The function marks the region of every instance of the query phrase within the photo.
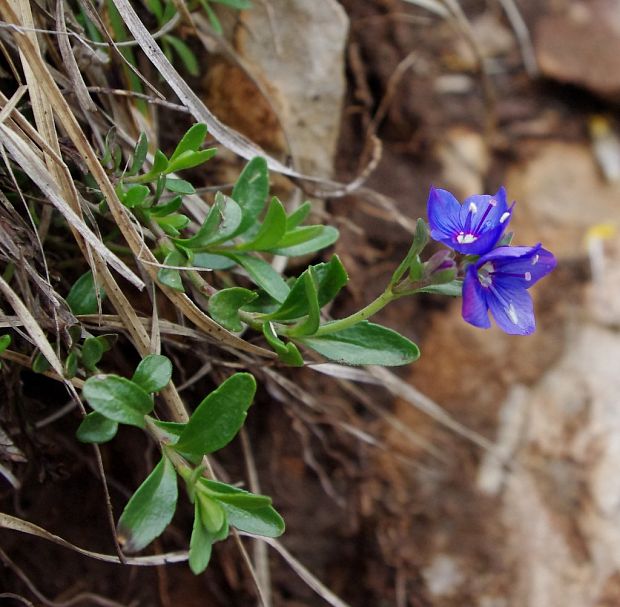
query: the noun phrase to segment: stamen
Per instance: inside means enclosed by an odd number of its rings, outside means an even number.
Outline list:
[[[532,277],[530,272],[525,272],[524,276],[525,280],[529,282],[529,280],[530,282]]]
[[[456,239],[459,244],[469,244],[474,242],[479,238],[473,234],[469,233],[460,232],[457,236]]]
[[[474,232],[479,232],[480,229],[486,219],[488,215],[495,206],[497,206],[497,201],[493,199],[490,199],[488,204],[483,215],[475,229]]]
[[[536,265],[538,263],[539,259],[539,254],[536,254],[532,259],[532,265]]]
[[[510,216],[511,215],[510,212],[505,212],[500,218],[500,223],[504,223]]]
[[[474,202],[470,202],[469,207],[469,212],[474,214],[478,212],[478,209],[475,203]]]
[[[509,306],[505,309],[508,316],[513,323],[513,324],[517,325],[518,323],[518,316],[515,308],[513,303],[511,302]]]

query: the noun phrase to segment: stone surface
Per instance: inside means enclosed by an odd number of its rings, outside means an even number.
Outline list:
[[[620,183],[609,184],[605,182],[590,148],[583,145],[558,142],[531,145],[529,152],[523,155],[529,158],[525,163],[512,167],[507,174],[506,185],[509,198],[518,201],[511,225],[516,234],[514,244],[533,244],[540,242],[560,258],[575,258],[585,253],[584,239],[589,229],[599,224],[617,224],[620,219]]]
[[[543,17],[537,24],[535,35],[535,47],[540,69],[543,75],[562,82],[581,86],[600,96],[620,100],[620,4],[615,0],[591,0],[587,2],[572,2],[561,12]]]
[[[331,176],[335,151],[340,129],[340,116],[345,90],[344,50],[348,31],[348,19],[342,7],[334,0],[319,0],[312,2],[301,0],[270,0],[270,3],[256,2],[253,9],[242,13],[243,26],[237,30],[236,47],[253,70],[253,75],[263,81],[275,94],[271,100],[277,109],[294,158],[300,170],[323,176]]]

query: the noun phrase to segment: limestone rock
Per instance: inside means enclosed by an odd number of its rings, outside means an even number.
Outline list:
[[[536,27],[535,46],[540,69],[545,76],[563,82],[581,86],[598,95],[620,101],[620,4],[614,0],[591,0],[587,2],[574,2],[563,12],[546,16],[541,19]]]

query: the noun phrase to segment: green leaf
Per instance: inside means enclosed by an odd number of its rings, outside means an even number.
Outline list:
[[[205,244],[213,244],[222,242],[230,239],[235,235],[242,220],[242,210],[234,199],[230,198],[219,192],[215,196],[216,205],[219,201],[221,212],[221,221],[215,233],[208,240]]]
[[[49,370],[51,366],[49,362],[41,352],[38,352],[35,357],[32,364],[32,370],[36,373],[43,373]]]
[[[348,281],[348,275],[338,256],[334,255],[328,263],[323,263],[310,266],[316,278],[318,285],[318,301],[321,308],[336,297],[341,289]],[[299,318],[309,313],[305,293],[305,285],[302,278],[308,270],[306,270],[293,285],[287,298],[280,308],[267,316],[271,320],[291,320]]]
[[[208,148],[208,149],[197,151],[187,151],[183,153],[173,161],[171,161],[165,171],[167,173],[176,172],[198,166],[212,158],[217,152],[217,148]]]
[[[250,290],[239,287],[231,287],[233,288],[224,289],[215,294],[209,299],[208,310],[213,319],[228,330],[238,332],[244,329],[239,316],[239,309],[257,298],[258,294]]]
[[[307,316],[303,321],[288,332],[289,336],[313,335],[318,330],[320,323],[320,308],[318,300],[318,295],[316,281],[312,267],[309,267],[303,274],[303,282],[305,290],[305,300],[307,307]]]
[[[146,5],[149,10],[155,15],[159,23],[161,23],[163,15],[163,8],[160,0],[146,0]]]
[[[186,43],[177,37],[170,35],[166,35],[165,38],[168,43],[172,46],[180,58],[188,72],[193,76],[197,76],[199,73],[199,65],[196,56]]]
[[[245,251],[253,250],[258,251],[268,250],[276,246],[282,239],[286,231],[287,219],[285,209],[279,200],[274,197],[271,201],[266,215],[260,228],[255,236],[249,241],[235,247],[236,250]]]
[[[229,524],[242,531],[256,535],[267,537],[279,537],[285,531],[285,524],[282,518],[272,506],[268,506],[247,510],[225,502],[221,502],[223,508],[227,516]]]
[[[243,424],[249,407],[252,403],[256,389],[256,381],[250,373],[236,373],[230,377],[204,399],[193,413],[175,447],[177,451],[203,455],[221,449],[233,439]]]
[[[222,26],[216,14],[210,6],[208,0],[200,0],[203,7],[215,32],[219,35],[222,35],[223,31]]]
[[[189,222],[189,218],[182,214],[173,213],[164,217],[155,217],[157,224],[169,235],[175,237],[180,234],[180,230],[186,227]]]
[[[88,443],[104,443],[112,439],[116,435],[118,428],[118,423],[102,415],[95,410],[84,417],[76,432],[76,436],[81,442]]]
[[[336,242],[339,236],[339,231],[335,228],[331,226],[321,226],[320,232],[312,238],[299,244],[286,247],[280,247],[270,250],[270,253],[287,256],[302,256],[325,248]]]
[[[77,372],[78,362],[78,356],[76,352],[72,350],[68,355],[65,361],[64,366],[65,377],[69,379],[75,377]]]
[[[305,226],[288,231],[277,244],[279,249],[284,249],[307,242],[320,236],[322,236],[324,226],[316,225],[311,226]]]
[[[150,192],[149,188],[145,185],[137,184],[131,186],[124,192],[119,192],[119,197],[124,205],[129,208],[133,208],[142,206]]]
[[[126,175],[131,176],[136,175],[140,170],[144,164],[148,151],[148,140],[145,132],[141,132],[136,145],[134,149],[132,163]]]
[[[269,192],[269,180],[267,163],[265,159],[261,157],[256,157],[250,160],[240,175],[233,189],[231,196],[238,203],[242,210],[243,214],[243,218],[234,235],[242,234],[255,224],[263,209]]]
[[[290,342],[286,343],[281,340],[275,331],[273,324],[267,320],[262,326],[263,333],[267,341],[276,353],[281,361],[292,366],[303,366],[304,362],[302,357],[298,349],[294,343]]]
[[[272,266],[262,259],[250,255],[240,254],[231,254],[231,257],[240,265],[244,268],[254,283],[265,291],[278,302],[283,303],[288,296],[290,289],[280,274],[275,271]]]
[[[202,477],[199,481],[203,490],[210,496],[218,500],[247,510],[251,510],[271,505],[272,501],[270,497],[265,495],[255,494],[222,482],[212,480]]]
[[[189,565],[192,572],[197,575],[203,572],[208,567],[212,552],[212,547],[214,540],[213,535],[203,526],[200,510],[200,503],[197,499],[195,502],[195,511],[189,551]]]
[[[189,248],[196,248],[205,246],[215,234],[223,219],[223,210],[226,203],[225,197],[216,197],[215,201],[210,210],[203,224],[193,237],[182,239],[175,239],[175,242]]]
[[[310,201],[306,201],[301,205],[287,217],[287,231],[293,230],[303,222],[307,218],[311,211],[312,205]]]
[[[172,364],[169,358],[162,355],[153,354],[145,357],[139,364],[131,380],[141,387],[145,392],[150,393],[161,391],[167,385],[171,378],[172,374]]]
[[[96,314],[98,310],[97,294],[95,287],[93,275],[90,270],[84,274],[75,282],[67,296],[66,301],[73,314],[78,315]],[[102,302],[105,297],[104,291],[100,286],[99,291],[99,297]]]
[[[207,125],[202,123],[197,123],[190,127],[179,142],[170,158],[171,163],[184,153],[188,151],[193,152],[198,150],[205,140],[208,130]]]
[[[89,371],[95,371],[97,365],[101,359],[105,351],[103,343],[96,337],[90,337],[85,340],[81,350],[82,360],[85,368]]]
[[[372,365],[393,366],[407,364],[416,360],[420,355],[418,346],[398,333],[385,327],[367,321],[363,321],[344,330],[320,336],[299,338],[297,341],[313,349],[327,358],[343,364],[356,365]]]
[[[185,195],[189,195],[194,194],[196,190],[193,185],[189,182],[185,180],[176,178],[166,177],[165,180],[165,189],[172,192]]]
[[[168,166],[168,160],[164,153],[160,150],[156,150],[152,167],[146,175],[154,176],[165,171]]]
[[[119,520],[117,534],[125,552],[130,553],[141,550],[162,533],[171,521],[175,511],[178,493],[175,467],[165,455],[155,468],[130,499]]]
[[[248,0],[211,0],[238,10],[248,9],[252,7],[252,3]]]
[[[223,509],[219,503],[203,494],[199,494],[198,499],[200,502],[201,520],[205,528],[212,534],[217,534],[226,523],[226,517]]]
[[[169,201],[150,208],[147,211],[149,216],[156,217],[163,217],[170,214],[175,212],[181,207],[182,203],[182,196],[175,196]]]
[[[192,264],[193,266],[201,268],[207,268],[213,270],[226,270],[236,265],[235,261],[225,256],[203,252],[194,253]]]
[[[184,289],[180,273],[178,269],[168,268],[161,268],[158,272],[158,280],[163,284],[177,291],[184,292]],[[163,263],[168,266],[182,266],[186,265],[186,259],[179,251],[175,249],[166,256]]]
[[[154,404],[152,399],[140,386],[125,378],[115,375],[100,375],[89,378],[85,383],[83,389],[83,395],[93,409],[108,418],[115,421],[144,428],[145,424],[144,416],[152,411]]]
[[[12,340],[11,335],[7,334],[3,334],[5,335],[0,336],[0,353],[4,352],[8,347],[11,343]]]
[[[462,295],[462,280],[454,280],[447,283],[432,285],[418,289],[414,292],[419,293],[428,293],[444,295],[454,297],[458,297]]]

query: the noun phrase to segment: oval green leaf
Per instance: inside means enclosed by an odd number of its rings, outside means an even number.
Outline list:
[[[166,356],[153,354],[146,357],[140,362],[131,380],[140,386],[147,393],[157,392],[164,388],[171,379],[172,371],[172,363]]]
[[[230,287],[232,288],[224,289],[215,294],[209,299],[208,310],[213,319],[230,331],[239,332],[244,328],[239,316],[239,309],[243,306],[255,300],[259,295],[251,290],[239,287]]]
[[[329,359],[343,364],[354,365],[371,365],[396,366],[411,363],[419,358],[420,352],[417,345],[395,331],[367,321],[366,320],[344,330],[320,336],[299,338],[298,341]]]
[[[117,532],[119,541],[127,553],[137,552],[142,549],[163,532],[172,519],[176,506],[178,491],[176,473],[173,464],[164,456],[162,459],[130,499],[119,520]]]
[[[152,411],[154,404],[152,399],[140,386],[125,378],[115,375],[99,375],[89,378],[85,383],[83,389],[83,395],[93,409],[108,418],[117,422],[136,426],[141,428],[145,426],[144,416]]]
[[[85,368],[90,371],[94,371],[97,365],[101,359],[105,351],[104,342],[97,337],[89,337],[84,342],[81,352],[82,362]]]
[[[67,296],[66,301],[74,315],[79,315],[96,314],[98,311],[98,304],[93,275],[90,270],[84,274],[75,282]],[[99,298],[102,302],[105,297],[105,293],[102,288],[99,288]]]
[[[266,215],[261,226],[257,233],[250,241],[236,247],[236,250],[245,251],[255,250],[256,251],[263,251],[268,250],[278,245],[286,231],[287,221],[286,212],[281,202],[275,196],[271,201]]]
[[[252,280],[256,285],[260,287],[274,299],[280,303],[284,302],[289,293],[290,289],[280,274],[274,270],[272,266],[262,259],[249,255],[230,255],[234,260],[245,269]]]
[[[256,381],[250,373],[236,373],[224,382],[204,399],[193,413],[178,441],[174,447],[177,451],[189,453],[195,455],[203,455],[220,449],[231,441],[244,423],[248,409],[252,403],[256,389]]]
[[[304,242],[288,247],[280,247],[269,250],[272,253],[291,257],[294,256],[301,256],[318,251],[331,245],[339,238],[339,231],[335,228],[331,226],[321,226],[322,230],[312,238]]]
[[[118,428],[118,423],[105,417],[95,410],[87,415],[82,421],[76,432],[76,436],[81,442],[88,443],[103,443],[109,441],[116,435]]]
[[[240,175],[233,189],[231,196],[238,203],[242,210],[243,218],[234,235],[242,234],[255,224],[264,207],[269,191],[269,181],[267,164],[264,158],[260,157],[256,157],[250,160]]]
[[[223,508],[226,513],[229,524],[242,531],[256,535],[268,537],[279,537],[285,531],[285,524],[283,519],[272,506],[268,506],[247,510],[225,502],[220,502]]]

